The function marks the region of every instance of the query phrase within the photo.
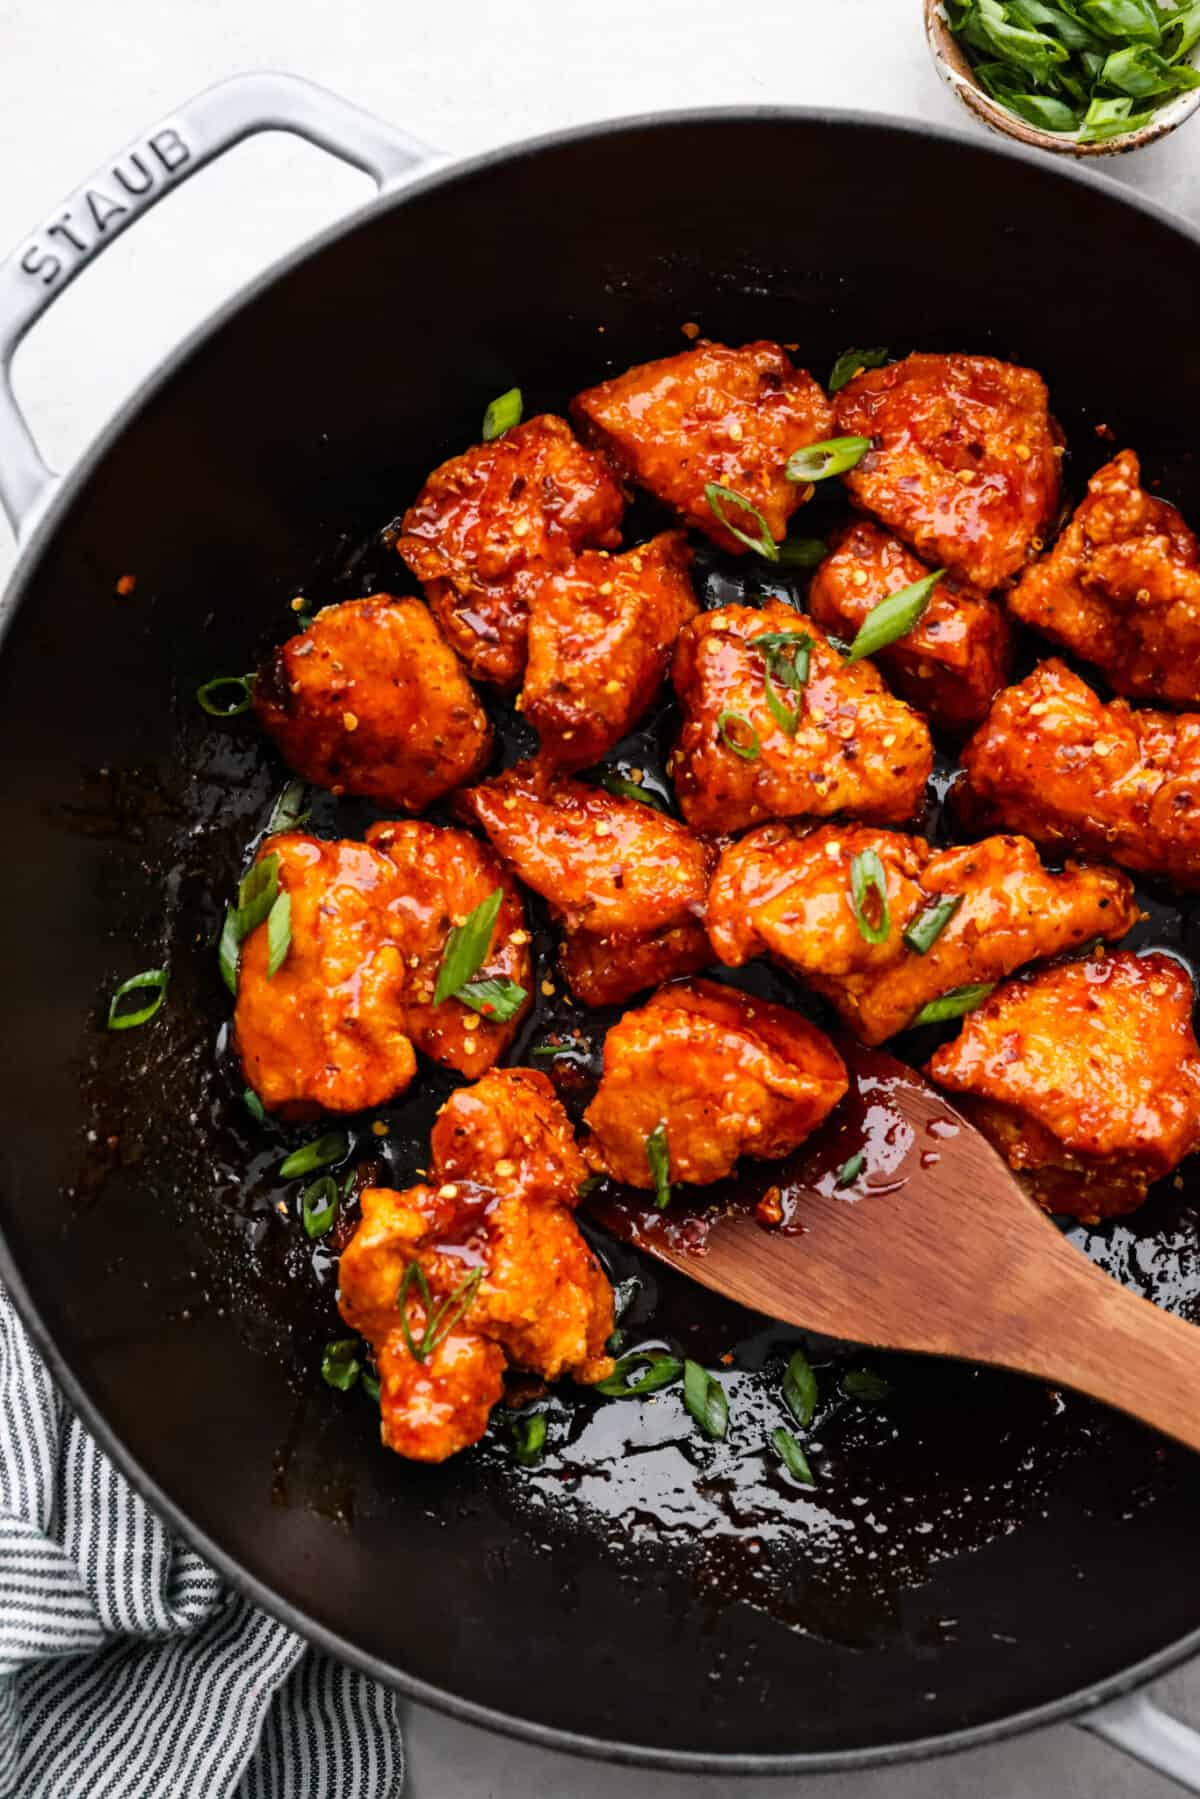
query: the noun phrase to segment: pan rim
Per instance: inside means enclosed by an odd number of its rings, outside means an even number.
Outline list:
[[[117,1436],[58,1348],[0,1230],[0,1278],[61,1390],[103,1449],[148,1504],[238,1592],[307,1641],[402,1695],[470,1725],[551,1750],[618,1765],[640,1766],[668,1772],[782,1776],[863,1769],[963,1752],[1075,1717],[1135,1690],[1200,1652],[1200,1624],[1185,1636],[1088,1686],[986,1722],[928,1736],[851,1749],[763,1754],[665,1748],[586,1735],[497,1710],[435,1685],[363,1651],[262,1582],[188,1517]],[[735,105],[624,115],[513,140],[472,156],[439,161],[366,202],[273,262],[197,325],[134,389],[63,477],[22,541],[0,605],[0,647],[30,588],[44,548],[62,524],[75,500],[132,422],[152,403],[187,362],[282,278],[383,212],[402,208],[410,199],[499,165],[627,132],[767,123],[888,132],[1039,169],[1047,180],[1090,188],[1125,208],[1141,213],[1200,249],[1200,228],[1170,208],[1089,167],[1048,162],[1042,153],[950,124],[932,124],[866,109]]]

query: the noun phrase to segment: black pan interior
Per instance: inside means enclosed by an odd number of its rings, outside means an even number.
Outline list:
[[[288,629],[293,594],[320,602],[406,579],[377,538],[435,461],[474,439],[486,400],[516,381],[534,404],[555,404],[611,369],[682,346],[685,321],[729,342],[774,336],[821,376],[848,344],[982,349],[1039,367],[1070,436],[1075,487],[1115,443],[1137,447],[1161,492],[1200,519],[1200,482],[1191,451],[1200,374],[1192,313],[1200,260],[1191,238],[1104,190],[989,149],[877,123],[747,116],[627,127],[486,161],[372,214],[265,287],[192,352],[111,440],[28,565],[23,602],[0,666],[0,817],[8,864],[0,905],[7,960],[0,1210],[10,1269],[97,1417],[158,1489],[237,1568],[379,1670],[527,1727],[705,1758],[832,1756],[980,1728],[1102,1682],[1182,1639],[1200,1621],[1196,1459],[1102,1409],[1019,1378],[810,1342],[822,1383],[817,1489],[799,1493],[758,1447],[775,1422],[786,1334],[647,1269],[627,1329],[729,1364],[734,1429],[726,1447],[699,1441],[675,1396],[626,1407],[563,1390],[551,1403],[551,1456],[533,1473],[514,1463],[502,1423],[482,1447],[438,1470],[408,1466],[380,1451],[367,1397],[329,1392],[315,1375],[318,1346],[336,1330],[329,1256],[307,1245],[273,1170],[291,1134],[252,1124],[222,1046],[228,1011],[211,944],[244,852],[286,776],[249,725],[209,722],[191,697],[200,680],[245,668]],[[1191,1173],[1130,1222],[1075,1235],[1116,1276],[1185,1313],[1200,1306],[1200,1185]],[[114,981],[163,959],[172,969],[169,1007],[150,1029],[111,1037],[100,1028]],[[445,1077],[361,1144],[400,1182],[416,1165]],[[1144,938],[1189,951],[1191,921],[1155,895]],[[845,1401],[839,1373],[867,1364],[892,1383],[881,1407]],[[730,568],[715,565],[708,596],[729,593]],[[630,1251],[611,1251],[618,1276],[636,1269]]]

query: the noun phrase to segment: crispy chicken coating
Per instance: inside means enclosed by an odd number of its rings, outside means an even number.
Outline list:
[[[518,686],[526,659],[528,594],[551,572],[566,568],[585,547],[615,548],[625,501],[602,458],[578,443],[564,419],[542,414],[438,466],[404,516],[394,546],[421,582],[442,630],[475,677],[511,691]]]
[[[623,799],[573,779],[553,776],[538,763],[524,763],[459,796],[458,806],[482,826],[499,855],[523,882],[546,899],[568,935],[564,971],[573,992],[584,1004],[611,1003],[642,986],[640,971],[653,980],[697,966],[707,883],[714,853],[679,822],[638,801]],[[638,973],[638,986],[624,984],[633,974],[619,965],[625,963]],[[607,954],[614,966],[597,968],[597,958]]]
[[[787,1155],[822,1122],[847,1089],[846,1069],[828,1037],[797,1013],[707,980],[662,987],[642,1008],[626,1014],[605,1038],[602,1080],[584,1118],[592,1133],[583,1150],[590,1167],[630,1186],[653,1189],[656,1177],[648,1159],[647,1140],[661,1123],[665,1128],[671,1181],[703,1185],[729,1175],[741,1154],[769,1160]]]
[[[785,536],[789,517],[812,490],[787,480],[784,467],[793,451],[830,436],[834,413],[819,385],[776,344],[761,341],[736,348],[705,342],[687,351],[635,367],[576,396],[571,410],[587,438],[602,445],[622,475],[653,493],[726,550],[740,555],[746,548],[721,525],[704,495],[705,484],[714,483],[732,489],[759,510],[777,542]],[[734,503],[726,501],[727,518],[753,538],[758,525]]]
[[[459,784],[477,777],[490,757],[493,733],[458,660],[420,600],[379,595],[324,608],[308,628],[282,645],[260,671],[253,690],[254,711],[290,766],[309,782],[417,813]]]
[[[1011,629],[1001,604],[947,575],[935,586],[926,612],[912,631],[874,657],[894,690],[937,726],[957,735],[979,723],[1005,680],[1011,660]],[[808,590],[808,612],[826,632],[851,640],[870,612],[890,595],[922,579],[930,571],[898,539],[866,520],[853,523],[838,536],[832,551],[817,568]]]
[[[708,930],[719,959],[733,967],[765,952],[826,996],[863,1042],[876,1045],[906,1026],[928,1001],[962,986],[996,980],[1027,963],[1097,938],[1118,939],[1138,918],[1129,879],[1112,870],[1071,864],[1059,875],[1043,869],[1033,845],[1021,837],[995,837],[934,852],[922,838],[851,824],[831,824],[808,830],[775,825],[760,828],[723,851],[709,891]],[[884,925],[878,894],[868,892],[856,913],[852,883],[854,859],[875,852],[887,887],[887,935],[872,943],[859,924],[860,913],[874,933]],[[924,954],[906,945],[905,935],[929,909],[959,895],[958,907]]]
[[[678,631],[698,610],[687,571],[692,558],[683,533],[673,530],[616,557],[602,551],[586,552],[566,570],[549,575],[530,597],[528,657],[520,706],[540,736],[543,756],[563,768],[585,767],[597,761],[630,730],[653,700],[664,678]]]
[[[1200,544],[1175,508],[1142,489],[1137,455],[1126,449],[1090,479],[1087,494],[1051,551],[1026,569],[1007,599],[1014,616],[1100,668],[1118,693],[1136,698],[1156,698],[1177,705],[1200,704]]]
[[[430,1183],[401,1192],[368,1188],[361,1196],[362,1220],[340,1259],[339,1306],[346,1323],[372,1343],[380,1376],[381,1440],[401,1456],[438,1462],[479,1439],[500,1396],[508,1362],[552,1380],[566,1373],[585,1383],[604,1378],[613,1367],[603,1348],[613,1325],[612,1289],[570,1215],[586,1172],[569,1125],[548,1081],[540,1072],[517,1069],[494,1072],[448,1099],[432,1131]]]
[[[883,822],[906,822],[918,811],[932,766],[932,742],[925,721],[891,694],[869,660],[847,665],[816,625],[782,602],[771,601],[758,608],[731,605],[701,614],[680,632],[673,663],[673,678],[685,720],[669,765],[681,809],[691,828],[706,834],[730,833],[769,817],[824,816],[844,811]],[[775,676],[771,690],[795,723],[791,731],[774,715],[768,692],[769,648],[754,643],[778,633],[810,640],[808,677],[802,689],[790,689]]]
[[[909,543],[932,566],[940,566],[986,593],[1019,568],[1055,520],[1061,475],[1056,430],[1048,414],[1046,385],[1034,371],[981,356],[921,353],[855,377],[835,398],[837,433],[871,438],[873,448],[845,478],[853,501]]]
[[[1166,879],[1183,889],[1200,890],[1200,715],[1131,709],[1123,699],[1104,705],[1090,687],[1056,658],[1041,663],[1025,680],[1003,691],[961,757],[967,778],[955,801],[974,821],[1021,831],[1048,847],[1066,847]]]
[[[937,1050],[928,1067],[933,1078],[951,1091],[1045,1208],[1089,1221],[1131,1211],[1143,1202],[1150,1184],[1163,1178],[1200,1145],[1200,1055],[1192,1028],[1193,984],[1186,972],[1169,955],[1120,952],[1099,959],[1064,962],[1002,985],[966,1020],[960,1036]]]
[[[291,939],[286,958],[273,977],[268,975],[267,925],[257,927],[243,944],[233,1036],[247,1080],[267,1109],[295,1119],[313,1116],[318,1109],[348,1113],[383,1103],[408,1087],[416,1070],[414,1047],[467,1075],[478,1075],[491,1066],[511,1043],[529,1001],[509,1024],[493,1022],[454,997],[432,1005],[436,977],[451,926],[499,886],[505,894],[479,978],[506,977],[532,993],[532,971],[523,907],[514,883],[485,845],[465,831],[408,821],[373,825],[366,843],[323,841],[299,832],[268,838],[259,854],[279,856],[279,886],[291,901]]]

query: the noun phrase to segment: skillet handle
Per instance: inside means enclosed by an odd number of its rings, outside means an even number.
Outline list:
[[[10,375],[11,358],[27,331],[74,279],[111,242],[181,182],[249,136],[274,129],[294,133],[370,175],[383,190],[422,164],[440,159],[437,152],[335,94],[289,74],[263,71],[239,75],[207,89],[134,141],[79,188],[0,265],[0,504],[19,540],[27,534],[59,479],[46,465],[13,396]]]
[[[1172,1779],[1185,1791],[1200,1796],[1200,1732],[1172,1717],[1140,1690],[1105,1705],[1078,1720],[1081,1726],[1095,1733],[1140,1762]]]

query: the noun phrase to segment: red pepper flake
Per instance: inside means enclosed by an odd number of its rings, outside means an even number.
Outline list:
[[[136,575],[124,574],[117,581],[115,585],[115,592],[122,597],[127,597],[135,591],[137,583]]]

